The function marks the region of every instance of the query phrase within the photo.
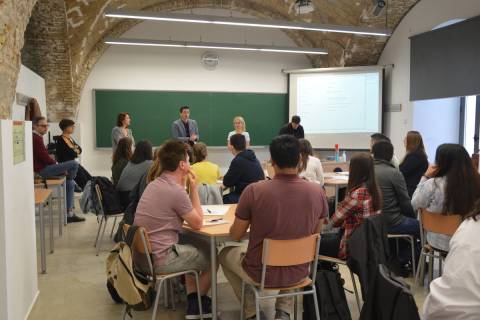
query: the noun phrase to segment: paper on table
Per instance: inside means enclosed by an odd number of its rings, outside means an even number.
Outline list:
[[[349,177],[347,176],[335,176],[333,179],[339,180],[343,180],[348,181],[349,179]]]
[[[202,205],[202,209],[204,214],[204,216],[218,216],[225,215],[228,211],[230,207],[229,205]]]

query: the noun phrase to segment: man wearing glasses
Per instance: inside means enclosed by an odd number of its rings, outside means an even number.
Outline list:
[[[74,213],[74,190],[75,184],[74,180],[78,170],[79,164],[74,160],[64,162],[60,164],[51,158],[43,142],[43,137],[48,131],[48,124],[45,117],[37,117],[33,119],[33,136],[32,140],[33,148],[33,153],[34,171],[44,178],[55,177],[55,176],[66,175],[67,215],[67,222],[69,223],[85,221],[85,219],[77,216]]]

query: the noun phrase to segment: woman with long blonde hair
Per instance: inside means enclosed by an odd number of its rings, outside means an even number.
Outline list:
[[[406,154],[403,160],[399,166],[399,168],[405,179],[409,196],[412,197],[413,194],[419,183],[422,176],[429,166],[428,160],[421,134],[417,131],[409,131],[404,139],[404,143],[406,150]]]
[[[229,149],[230,150],[231,150],[230,137],[234,135],[235,134],[240,134],[244,135],[246,140],[247,148],[250,147],[250,136],[248,132],[246,130],[246,123],[243,117],[239,116],[236,116],[233,120],[234,131],[229,132],[227,139],[227,145]]]

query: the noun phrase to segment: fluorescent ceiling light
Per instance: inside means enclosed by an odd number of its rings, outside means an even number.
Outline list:
[[[198,42],[162,40],[132,39],[122,38],[105,38],[105,44],[116,45],[145,46],[168,47],[176,47],[197,48],[208,49],[231,50],[253,51],[268,52],[291,53],[295,53],[317,55],[323,55],[328,54],[325,49],[315,48],[286,47],[268,46],[257,45],[222,43]]]
[[[353,34],[377,36],[391,36],[391,30],[386,29],[336,25],[276,20],[260,20],[248,18],[225,17],[206,15],[197,15],[177,13],[149,11],[121,10],[105,10],[105,17],[146,20],[183,22],[190,23],[212,24],[257,27],[287,29],[312,31],[346,33]]]

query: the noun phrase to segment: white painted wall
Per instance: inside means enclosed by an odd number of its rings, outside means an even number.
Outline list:
[[[81,140],[83,151],[82,163],[90,172],[110,176],[111,150],[95,150],[95,136],[92,89],[129,89],[160,90],[205,91],[262,92],[287,93],[287,77],[280,71],[284,69],[307,68],[311,66],[305,55],[295,54],[238,52],[237,51],[217,50],[221,62],[215,71],[208,71],[200,63],[201,56],[206,50],[198,49],[168,48],[117,47],[108,49],[92,70],[81,96],[78,120],[82,126]],[[290,46],[296,46],[282,31],[265,29],[202,25],[194,24],[142,22],[122,36],[127,37],[161,39],[188,40],[216,42],[229,42],[267,44]],[[216,162],[225,170],[232,157],[225,148],[210,148],[209,153],[210,160]],[[195,12],[219,15],[231,15],[229,10],[195,10]],[[269,157],[267,148],[255,149],[259,158],[265,161]],[[115,122],[116,115],[112,115],[112,127]],[[224,132],[226,141],[228,132]],[[235,16],[245,16],[236,13]],[[195,113],[191,117],[195,120]]]
[[[46,116],[46,104],[45,83],[44,79],[26,67],[21,65],[17,83],[16,92],[23,94],[32,98],[36,98],[39,103],[41,111],[43,116]],[[18,105],[15,100],[12,106],[12,120],[25,120],[25,105]]]
[[[447,143],[459,143],[460,105],[460,98],[447,98],[445,99],[440,99],[420,101],[413,102],[413,130],[419,131],[422,135],[429,160],[429,162],[434,162],[436,149],[440,144]]]
[[[12,120],[0,120],[0,255],[0,319],[11,320],[25,319],[38,293],[37,278],[36,237],[33,179],[33,167],[31,122],[25,122],[25,135],[26,161],[17,165],[13,165],[13,153]]]
[[[432,29],[442,23],[453,19],[474,17],[480,14],[480,1],[476,0],[461,0],[457,1],[449,0],[421,0],[404,18],[398,26],[389,40],[378,62],[379,65],[393,64],[395,65],[391,73],[387,71],[386,92],[386,104],[402,104],[402,112],[387,113],[385,116],[385,131],[391,138],[396,150],[396,154],[401,157],[404,153],[403,138],[408,130],[412,128],[414,124],[414,110],[413,103],[409,101],[410,72],[410,42],[409,37]],[[442,119],[442,121],[452,121],[449,119]]]

